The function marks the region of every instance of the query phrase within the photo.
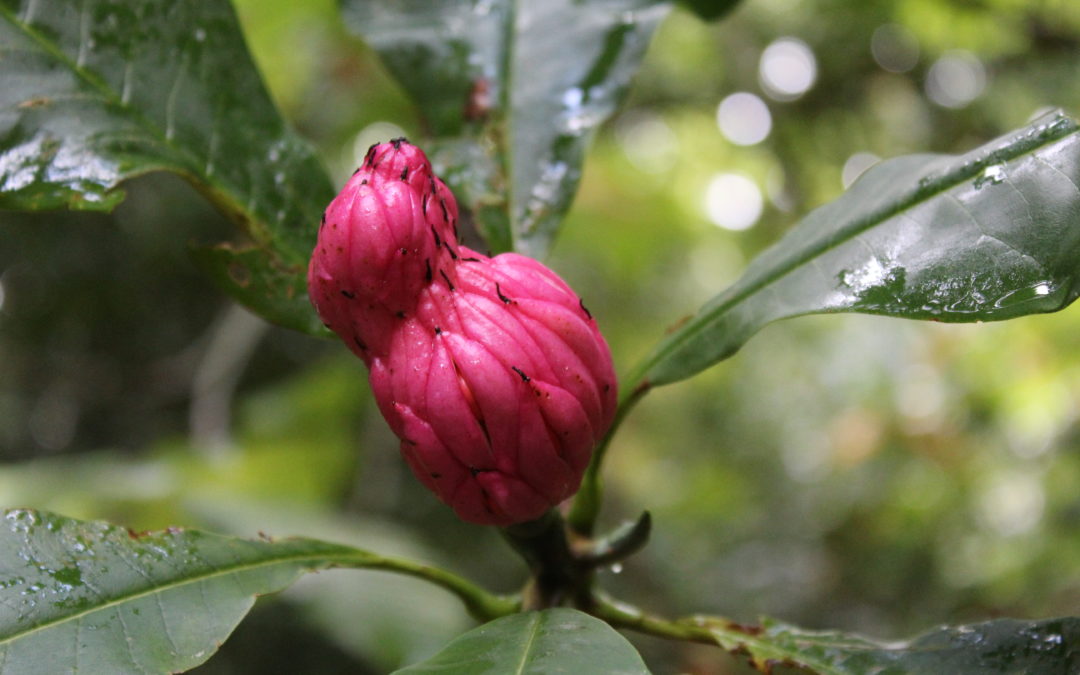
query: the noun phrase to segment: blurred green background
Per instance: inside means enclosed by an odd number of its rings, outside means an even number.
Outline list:
[[[811,317],[770,326],[732,359],[690,381],[654,391],[624,425],[609,454],[607,525],[651,510],[656,528],[650,547],[601,581],[630,602],[666,614],[714,613],[749,622],[763,613],[809,627],[855,630],[882,638],[901,638],[941,623],[1078,614],[1080,591],[1080,312],[1073,310],[1001,324],[956,326],[857,316]],[[461,523],[413,480],[369,397],[362,364],[339,345],[269,327],[231,304],[189,263],[186,245],[227,237],[229,225],[178,178],[150,175],[131,184],[127,201],[112,214],[0,215],[0,505],[42,508],[149,530],[179,523],[241,534],[306,534],[436,562],[509,593],[523,580],[524,567],[492,530]],[[747,261],[812,208],[834,198],[875,159],[914,152],[963,152],[1055,106],[1080,114],[1080,5],[1070,0],[867,0],[747,0],[722,24],[709,25],[678,9],[659,30],[624,111],[602,129],[586,162],[583,184],[550,263],[580,291],[605,331],[620,369],[626,371],[672,323],[736,279]],[[262,602],[202,673],[381,673],[428,655],[471,623],[453,598],[419,582],[376,573],[328,572]],[[371,143],[402,134],[421,142],[418,116],[367,48],[344,32],[333,1],[239,0],[237,5],[257,62],[286,117],[319,147],[338,185]],[[748,668],[716,649],[631,635],[655,673],[740,673]]]

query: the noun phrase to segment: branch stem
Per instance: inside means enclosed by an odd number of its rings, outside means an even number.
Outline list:
[[[485,622],[520,611],[522,601],[515,595],[499,595],[488,592],[466,579],[444,569],[402,558],[373,555],[366,555],[362,558],[344,557],[333,561],[340,567],[383,570],[421,579],[441,587],[457,596],[463,603],[471,616],[480,622]]]
[[[613,626],[669,639],[697,642],[717,646],[717,640],[710,630],[693,618],[685,618],[672,620],[647,613],[634,606],[614,599],[599,591],[593,594],[589,611],[592,615],[604,620]],[[714,622],[731,623],[723,619],[711,618]]]

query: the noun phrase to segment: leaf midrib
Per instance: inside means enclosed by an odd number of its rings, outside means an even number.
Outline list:
[[[1014,146],[990,153],[989,158],[966,164],[956,171],[941,177],[889,207],[852,222],[841,230],[844,236],[829,239],[824,243],[811,247],[778,272],[744,288],[705,312],[694,316],[687,329],[674,334],[668,341],[663,342],[657,352],[634,371],[632,381],[638,383],[647,378],[649,372],[695,337],[718,317],[756,293],[775,283],[811,260],[848,242],[869,229],[909,209],[926,202],[975,177],[991,163],[1003,163],[1031,154],[1080,131],[1075,120],[1066,117],[1071,123],[1055,133],[1028,143],[1019,142]],[[965,155],[953,155],[954,160]]]
[[[520,661],[513,675],[522,675],[525,671],[528,662],[528,658],[532,651],[540,630],[540,626],[542,622],[542,615],[538,614],[532,624],[532,629],[525,644]]]
[[[372,563],[376,557],[362,551],[343,549],[339,555],[330,554],[314,555],[309,553],[288,555],[255,562],[246,562],[214,568],[212,572],[201,575],[177,578],[165,584],[136,592],[118,596],[98,605],[34,625],[23,631],[0,637],[0,647],[33,634],[91,614],[188,585],[200,583],[216,578],[278,565],[295,564],[312,571],[320,567],[327,567],[352,562]]]

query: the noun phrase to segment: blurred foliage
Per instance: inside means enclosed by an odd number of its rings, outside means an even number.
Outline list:
[[[992,325],[950,326],[856,316],[811,317],[768,327],[731,360],[690,381],[653,392],[631,416],[610,449],[605,519],[610,523],[651,510],[655,526],[651,545],[602,583],[646,608],[673,614],[712,612],[751,622],[760,612],[811,628],[857,630],[881,638],[903,638],[940,623],[1077,614],[1080,590],[1080,313],[1068,311]],[[185,257],[187,243],[217,239],[227,226],[194,192],[174,178],[151,176],[132,183],[128,201],[112,214],[0,215],[0,476],[0,503],[110,519],[140,529],[183,523],[242,533],[306,534],[438,562],[508,592],[524,572],[494,531],[462,524],[411,478],[367,395],[362,366],[337,345],[242,321]],[[550,263],[583,294],[625,372],[673,323],[735,279],[746,262],[807,211],[841,193],[844,162],[857,153],[961,152],[1022,124],[1045,106],[1080,112],[1076,57],[1080,42],[1080,6],[1068,0],[877,0],[865,2],[749,0],[716,25],[679,9],[660,27],[624,112],[601,132],[586,162],[582,187]],[[427,657],[469,622],[451,600],[412,581],[390,590],[388,576],[334,572],[303,581],[276,601],[262,604],[204,673],[265,672],[265,663],[288,663],[292,672],[379,672]],[[316,144],[339,185],[370,143],[403,132],[417,140],[417,115],[368,49],[345,34],[332,1],[243,0],[237,3],[254,55],[285,115]],[[770,99],[759,82],[758,61],[765,47],[782,36],[797,37],[814,51],[818,78],[807,94],[788,102]],[[707,185],[714,175],[731,171],[751,177],[767,197],[760,221],[738,233],[713,226],[704,207]],[[981,63],[986,88],[968,105],[953,109],[934,104],[925,91],[935,62],[962,49]],[[729,143],[716,126],[717,103],[736,90],[755,93],[768,102],[773,124],[767,140],[749,147]],[[746,668],[718,650],[630,635],[655,672],[744,672]],[[917,48],[910,71],[891,72],[875,62],[871,40],[885,24]],[[288,620],[269,642],[246,632]],[[280,660],[249,661],[245,650],[283,654]],[[205,378],[222,364],[235,378]]]

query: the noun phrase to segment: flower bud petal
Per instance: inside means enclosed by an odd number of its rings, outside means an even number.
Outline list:
[[[319,315],[369,367],[372,390],[381,412],[401,441],[401,452],[418,479],[466,521],[503,526],[536,518],[576,492],[594,446],[611,425],[616,405],[616,383],[609,349],[581,299],[555,273],[537,261],[513,253],[487,257],[457,243],[458,204],[419,149],[400,139],[372,147],[358,170],[327,209],[309,268],[309,295]]]

